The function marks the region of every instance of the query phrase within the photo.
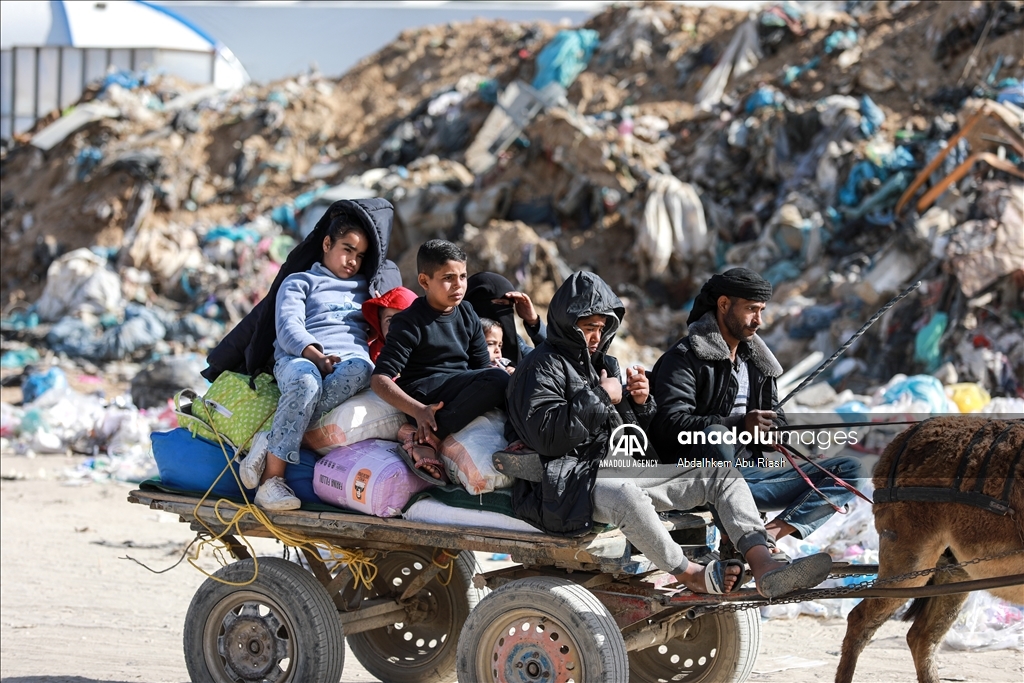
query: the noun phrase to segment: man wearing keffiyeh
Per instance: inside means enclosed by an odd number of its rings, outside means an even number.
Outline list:
[[[653,367],[651,386],[658,410],[650,426],[652,442],[662,462],[675,462],[680,458],[706,458],[755,464],[739,466],[760,511],[783,509],[783,513],[765,525],[773,540],[791,534],[803,539],[834,513],[833,503],[841,507],[854,495],[808,463],[802,468],[829,501],[814,493],[797,471],[783,465],[763,467],[766,447],[754,444],[721,443],[724,432],[765,432],[786,424],[785,415],[779,407],[775,381],[782,373],[781,366],[757,333],[762,324],[762,314],[772,295],[772,285],[757,273],[747,268],[734,268],[714,276],[703,285],[688,318],[688,334],[672,346]],[[820,462],[822,466],[843,479],[859,476],[859,460],[837,456]],[[707,438],[715,431],[721,432],[718,439]]]

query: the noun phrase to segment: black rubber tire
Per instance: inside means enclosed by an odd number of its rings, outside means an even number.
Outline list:
[[[279,683],[338,683],[342,675],[345,652],[343,630],[335,605],[319,582],[298,564],[274,557],[260,557],[255,581],[245,586],[230,586],[209,577],[198,589],[188,609],[184,629],[184,656],[191,681],[195,683],[238,683],[244,681]],[[217,570],[214,577],[241,584],[254,576],[254,561],[247,558]],[[229,656],[224,655],[222,648],[227,649]]]
[[[741,683],[748,678],[756,661],[761,637],[760,615],[756,608],[734,612],[715,612],[697,617],[687,635],[661,645],[629,653],[630,683],[659,683],[663,681],[684,680],[688,683]]]
[[[498,680],[536,680],[583,683],[622,683],[628,679],[628,660],[624,642],[618,626],[604,605],[587,589],[566,579],[551,577],[531,577],[506,584],[483,599],[467,620],[458,645],[458,680],[462,683],[491,683]]]
[[[428,583],[421,595],[431,607],[430,617],[417,623],[396,625],[350,635],[347,639],[349,650],[368,672],[385,683],[449,683],[455,680],[455,667],[458,639],[466,619],[488,590],[473,587],[472,578],[481,571],[472,552],[464,551],[457,556],[448,586],[442,585],[437,577]],[[408,582],[431,564],[431,552],[426,550],[418,552],[392,551],[377,560],[378,574],[374,582],[374,590],[366,595],[367,599],[400,595]],[[441,570],[440,580],[447,580],[447,570]]]

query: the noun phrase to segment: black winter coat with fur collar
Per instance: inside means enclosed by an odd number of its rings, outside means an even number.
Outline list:
[[[729,350],[720,332],[714,312],[709,312],[691,326],[688,334],[673,345],[656,363],[652,372],[651,389],[657,408],[650,427],[651,441],[662,463],[675,463],[678,458],[688,457],[691,446],[679,444],[678,436],[681,431],[700,432],[714,424],[742,429],[743,416],[729,416],[739,388],[733,374]],[[773,410],[779,415],[775,421],[780,426],[786,424],[785,416],[778,404],[775,380],[782,374],[781,366],[759,336],[755,335],[748,341],[741,342],[737,354],[747,361],[750,386],[747,410]],[[764,447],[750,447],[759,452]]]

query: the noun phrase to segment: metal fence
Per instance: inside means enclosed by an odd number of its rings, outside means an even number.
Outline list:
[[[58,46],[41,47],[15,47],[0,51],[0,137],[10,139],[12,135],[29,130],[37,119],[55,109],[62,110],[76,102],[90,82],[103,78],[111,69],[136,71],[150,69],[172,74],[194,83],[213,83],[215,75],[216,53],[162,48],[82,48]]]

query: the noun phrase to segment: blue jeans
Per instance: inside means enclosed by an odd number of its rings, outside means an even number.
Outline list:
[[[290,463],[299,463],[299,450],[304,433],[326,413],[369,386],[373,366],[364,358],[349,358],[335,365],[332,374],[322,378],[319,370],[313,362],[301,357],[285,357],[276,362],[274,372],[281,394],[268,439],[268,452],[276,457]]]
[[[835,513],[830,503],[809,487],[800,474],[786,463],[787,467],[765,467],[741,465],[737,468],[747,483],[759,511],[783,509],[777,518],[795,527],[795,537],[805,538]],[[854,494],[841,486],[830,477],[809,463],[802,463],[801,469],[821,492],[840,508],[853,498]],[[733,444],[698,444],[691,448],[690,457],[736,462],[738,457],[757,462],[757,456],[752,456],[741,446]],[[841,456],[818,461],[819,465],[852,485],[862,476],[860,460],[850,457]],[[704,430],[705,434],[715,431],[726,432],[726,427],[714,425]],[[782,454],[771,454],[770,460],[776,461]]]

